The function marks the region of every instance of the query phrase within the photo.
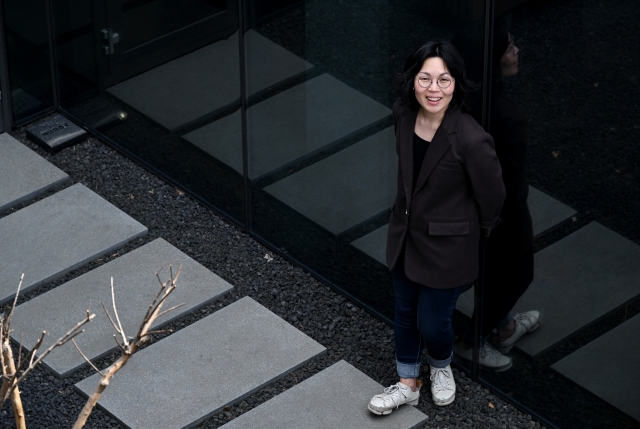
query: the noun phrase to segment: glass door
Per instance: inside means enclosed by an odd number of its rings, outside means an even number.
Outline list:
[[[237,12],[237,0],[118,0],[104,2],[107,26],[100,30],[99,38],[103,41],[99,47],[103,60],[108,63],[105,79],[107,85],[121,81],[199,48],[216,40],[229,37],[236,30]]]

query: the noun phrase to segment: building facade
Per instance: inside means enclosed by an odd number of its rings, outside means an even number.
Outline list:
[[[533,217],[535,276],[513,311],[540,310],[541,328],[523,338],[510,353],[515,364],[509,371],[496,373],[470,363],[458,363],[489,387],[557,428],[631,428],[640,426],[640,221],[640,49],[634,26],[640,15],[640,4],[631,0],[456,0],[450,1],[364,0],[6,0],[2,2],[2,124],[6,131],[57,110],[182,190],[389,323],[393,322],[393,287],[384,259],[386,232],[396,188],[397,165],[391,108],[397,97],[393,79],[410,53],[427,40],[450,39],[466,59],[468,75],[479,85],[474,98],[474,117],[492,134],[515,132],[527,150],[528,203]],[[462,295],[453,321],[460,336],[473,310],[474,289]],[[513,38],[509,48],[517,63],[510,72],[501,68],[504,31]]]

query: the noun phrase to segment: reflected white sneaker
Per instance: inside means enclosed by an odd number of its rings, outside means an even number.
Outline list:
[[[416,382],[416,392],[412,391],[410,387],[400,382],[397,383],[387,388],[385,388],[383,393],[373,396],[368,405],[368,409],[375,414],[380,415],[385,415],[389,414],[395,409],[404,404],[417,405],[419,400],[419,392],[422,385],[422,381],[418,380]]]
[[[495,348],[502,353],[508,353],[512,348],[515,342],[525,334],[529,332],[532,332],[538,328],[540,324],[540,312],[533,310],[523,313],[517,313],[513,319],[516,325],[515,330],[511,337],[503,341],[499,341],[495,344]]]
[[[430,371],[431,388],[432,398],[435,404],[435,405],[442,406],[450,404],[454,401],[455,397],[456,387],[450,365],[448,365],[444,368],[438,368],[431,366]]]
[[[492,345],[485,341],[485,345],[480,349],[479,358],[479,362],[482,368],[490,371],[499,372],[508,370],[512,365],[512,359],[509,357],[502,354],[495,349]],[[472,349],[463,350],[456,344],[453,349],[455,355],[468,361],[472,361],[473,351]]]

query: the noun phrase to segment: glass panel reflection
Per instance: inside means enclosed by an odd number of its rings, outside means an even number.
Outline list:
[[[483,330],[490,340],[500,354],[481,367],[483,380],[561,427],[631,428],[640,425],[638,383],[640,372],[634,362],[638,351],[637,329],[640,293],[640,230],[629,214],[638,212],[638,188],[634,183],[638,163],[636,145],[639,129],[633,125],[638,113],[637,103],[621,101],[639,98],[630,67],[640,63],[637,42],[629,27],[638,15],[638,6],[623,2],[534,2],[528,1],[497,15],[494,29],[493,78],[489,130],[494,137],[508,194],[501,217],[505,220],[488,241]],[[529,267],[514,258],[526,256],[533,243],[535,264],[534,277],[529,286]],[[514,366],[504,373],[493,362],[508,359]],[[589,404],[577,413],[567,413],[566,409],[575,409],[580,404]],[[502,324],[497,320],[510,309]],[[526,200],[534,223],[528,219]]]
[[[237,27],[237,3],[233,1],[193,1],[176,3],[159,0],[104,2],[104,8],[89,8],[86,1],[68,0],[66,8],[57,7],[55,17],[57,28],[67,27],[67,33],[58,35],[58,67],[61,85],[61,106],[73,116],[134,157],[148,165],[183,189],[188,190],[239,223],[243,223],[242,132],[239,118],[240,91],[239,41]],[[222,125],[225,130],[211,133],[211,129]]]
[[[51,60],[49,46],[49,38],[45,2],[34,0],[27,0],[22,2],[12,1],[2,2],[4,18],[4,27],[6,35],[6,54],[9,68],[13,117],[14,122],[18,124],[23,123],[31,117],[52,108],[54,104],[53,95],[53,81],[51,71]]]
[[[306,1],[281,5],[281,12],[271,9],[266,16],[261,16],[259,2],[250,2],[253,26],[247,33],[246,51],[247,77],[250,96],[247,118],[251,188],[252,230],[387,320],[393,319],[393,289],[389,271],[384,260],[387,224],[395,195],[398,163],[390,108],[397,97],[393,82],[393,73],[400,71],[407,56],[428,39],[451,38],[461,28],[475,19],[482,19],[483,2],[477,2],[480,9],[442,6],[441,2],[393,1],[371,3]],[[276,66],[291,70],[289,78],[274,79],[270,87],[259,96],[253,95],[261,87],[257,78]],[[286,62],[265,54],[251,38],[252,33],[288,52]],[[294,67],[304,60],[304,69]]]

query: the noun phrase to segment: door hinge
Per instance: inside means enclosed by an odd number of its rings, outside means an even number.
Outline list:
[[[101,29],[102,38],[105,43],[102,47],[103,53],[105,56],[109,56],[115,54],[115,44],[119,42],[119,33],[113,32],[112,29]]]

